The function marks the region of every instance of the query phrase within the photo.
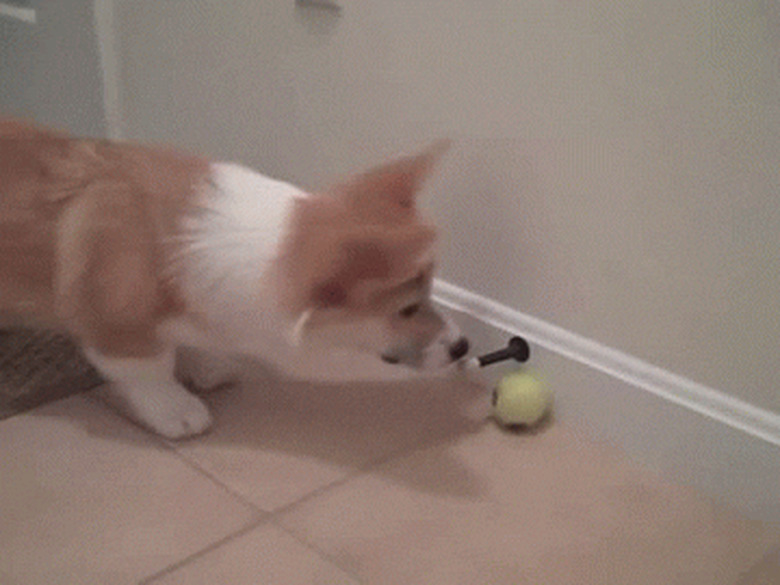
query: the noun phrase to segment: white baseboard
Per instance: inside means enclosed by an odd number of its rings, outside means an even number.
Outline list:
[[[586,424],[598,435],[618,445],[655,470],[674,477],[730,503],[751,517],[780,525],[780,415],[762,409],[629,355],[446,282],[435,281],[434,298],[441,305],[463,315],[461,324],[469,335],[488,341],[491,350],[505,340],[507,334],[524,336],[532,345],[532,362],[541,364],[555,385],[556,411],[562,418]]]
[[[452,310],[466,313],[487,324],[511,334],[521,335],[531,342],[570,359],[600,371],[687,408],[780,447],[780,416],[729,396],[719,391],[678,375],[582,336],[525,314],[446,282],[436,281],[434,288],[434,296],[438,302]]]

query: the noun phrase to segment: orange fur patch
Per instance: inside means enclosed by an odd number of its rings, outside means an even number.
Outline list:
[[[163,281],[158,267],[163,239],[176,231],[176,219],[193,193],[193,187],[208,172],[206,160],[161,149],[151,149],[87,139],[76,139],[12,120],[0,120],[0,310],[30,312],[46,321],[64,322],[85,341],[108,354],[141,355],[153,351],[154,329],[163,315],[177,308],[176,291]]]

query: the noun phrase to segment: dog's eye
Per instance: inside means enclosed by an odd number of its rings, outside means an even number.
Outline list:
[[[398,313],[403,318],[411,318],[420,311],[421,305],[418,303],[407,306]]]

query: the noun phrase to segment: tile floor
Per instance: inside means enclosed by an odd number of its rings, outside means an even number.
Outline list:
[[[535,434],[518,436],[502,432],[486,419],[487,391],[464,382],[321,386],[282,382],[267,376],[209,396],[217,426],[206,436],[177,444],[166,443],[124,421],[85,394],[68,398],[0,422],[0,584],[15,584],[356,584],[614,584],[767,585],[780,583],[780,535],[684,487],[671,484],[635,466],[614,449],[589,439],[581,430],[556,422]]]

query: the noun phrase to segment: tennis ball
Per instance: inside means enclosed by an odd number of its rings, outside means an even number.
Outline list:
[[[548,412],[552,403],[552,394],[539,375],[523,368],[507,374],[500,380],[493,394],[492,405],[492,414],[499,423],[505,426],[531,426],[539,422]]]

